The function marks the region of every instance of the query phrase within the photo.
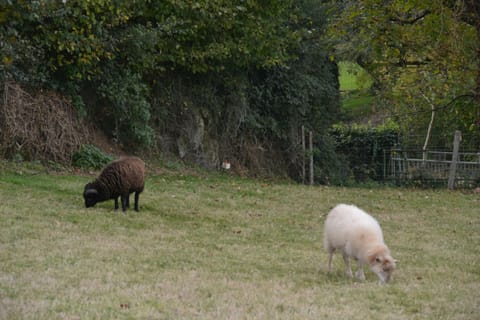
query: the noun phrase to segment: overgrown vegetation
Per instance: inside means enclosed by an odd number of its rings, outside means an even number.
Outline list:
[[[335,151],[334,140],[325,137],[331,125],[341,120],[349,122],[359,119],[376,124],[389,117],[399,125],[402,134],[419,137],[415,143],[420,145],[428,130],[431,144],[447,146],[451,140],[440,138],[458,129],[464,133],[464,141],[475,148],[479,146],[480,80],[478,46],[480,7],[475,0],[466,0],[451,2],[442,0],[393,2],[385,4],[381,1],[323,1],[317,0],[287,1],[140,1],[14,1],[0,3],[0,84],[13,83],[24,91],[41,99],[51,98],[53,92],[73,106],[84,121],[103,131],[111,142],[130,153],[168,154],[210,169],[216,169],[227,159],[238,172],[256,175],[286,175],[299,181],[301,177],[301,127],[313,131],[316,141],[315,157],[320,160],[317,181],[341,181],[357,168],[345,167],[345,156]],[[60,138],[34,135],[38,143],[27,143],[13,132],[2,138],[2,157],[71,163],[70,155],[86,141],[71,144],[67,153],[55,155],[49,150],[38,151],[36,147],[43,144],[44,149],[56,144]],[[340,97],[338,64],[352,77],[339,77],[343,88],[357,89]],[[0,98],[1,110],[12,110],[15,102]],[[8,116],[0,113],[0,122]],[[43,131],[57,132],[49,128]]]
[[[400,126],[404,134],[425,136],[433,110],[435,112],[431,135],[440,138],[445,131],[452,137],[455,130],[460,130],[472,140],[464,142],[475,145],[477,149],[480,145],[480,62],[479,50],[480,40],[480,2],[475,0],[447,1],[441,0],[419,1],[414,0],[385,2],[380,0],[356,1],[337,1],[337,14],[329,28],[331,38],[336,44],[336,54],[343,59],[357,63],[373,78],[376,100],[376,106],[383,114],[388,113]],[[432,143],[448,145],[450,141],[432,139]]]
[[[72,159],[72,164],[77,167],[87,169],[100,169],[113,160],[114,160],[113,156],[106,154],[98,148],[90,144],[86,144],[81,146],[77,152],[73,154]]]
[[[401,145],[401,136],[399,128],[395,123],[389,122],[387,124],[375,127],[376,128],[363,125],[353,125],[351,126],[339,124],[333,126],[328,132],[335,142],[335,152],[343,156],[348,162],[348,167],[352,173],[351,179],[356,182],[365,182],[369,180],[373,180],[382,181],[386,178],[384,170],[387,170],[387,163],[391,156],[390,152],[395,147]],[[343,169],[340,174],[345,174]]]
[[[30,93],[26,92],[17,84],[6,81],[0,89],[2,99],[0,103],[0,157],[24,161],[40,160],[46,163],[50,161],[62,163],[69,163],[72,156],[82,144],[87,143],[91,140],[91,126],[77,117],[77,113],[68,100],[56,92],[36,90]]]
[[[144,150],[168,152],[210,168],[216,168],[223,159],[230,159],[241,170],[262,174],[274,172],[298,177],[298,136],[302,124],[319,134],[325,132],[338,110],[338,83],[336,65],[329,59],[327,45],[321,40],[327,20],[327,6],[320,1],[235,1],[231,3],[220,1],[159,1],[112,2],[98,1],[39,1],[35,2],[11,1],[0,6],[2,80],[12,79],[23,85],[53,88],[69,96],[80,113],[103,130],[114,141],[132,152]]]
[[[138,214],[129,211],[125,214],[113,211],[111,203],[102,203],[91,209],[85,209],[81,196],[83,186],[92,177],[46,174],[41,167],[4,163],[0,163],[0,190],[2,197],[0,214],[0,319],[102,318],[208,319],[231,318],[268,319],[382,319],[386,317],[402,319],[473,319],[478,315],[479,257],[479,197],[475,194],[437,190],[312,187],[240,179],[227,175],[149,174]],[[326,213],[339,202],[354,203],[372,213],[382,225],[386,241],[399,263],[392,284],[380,286],[371,271],[363,283],[345,278],[342,257],[335,256],[333,274],[326,274],[327,255],[322,245],[322,229]]]

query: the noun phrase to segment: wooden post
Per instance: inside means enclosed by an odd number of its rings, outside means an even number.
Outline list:
[[[311,130],[309,133],[309,141],[310,159],[310,185],[313,185],[314,183],[314,177],[313,158],[313,133]]]
[[[305,128],[302,124],[301,130],[301,134],[302,152],[302,183],[305,184],[306,172],[306,163],[305,159],[306,155],[306,151],[305,134]]]
[[[452,157],[452,159],[450,167],[448,183],[448,189],[453,189],[455,185],[455,180],[456,170],[458,159],[459,145],[461,141],[461,132],[457,130],[456,132],[455,130],[454,143]]]
[[[386,151],[387,150],[383,149],[383,179],[381,180],[385,181],[386,180],[387,170],[387,164],[386,155]],[[391,155],[391,151],[390,149],[390,153]]]

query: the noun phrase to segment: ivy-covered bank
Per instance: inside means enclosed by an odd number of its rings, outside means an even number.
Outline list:
[[[301,125],[319,136],[323,136],[336,117],[339,103],[337,66],[329,54],[329,48],[322,38],[326,25],[328,8],[322,1],[170,1],[166,0],[144,1],[26,1],[15,0],[0,3],[0,81],[16,83],[36,96],[53,91],[68,97],[77,113],[88,123],[100,129],[112,140],[129,152],[171,153],[185,160],[192,161],[211,168],[218,167],[222,160],[228,160],[237,168],[254,173],[287,174],[295,179],[299,177],[299,160],[302,156],[299,146]],[[27,159],[42,151],[29,152],[13,145],[8,148],[8,155],[18,154]],[[0,137],[0,141],[16,141],[22,146],[21,136]],[[324,152],[333,152],[333,144],[327,143],[320,146]]]

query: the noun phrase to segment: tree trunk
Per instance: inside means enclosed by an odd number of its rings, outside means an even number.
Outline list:
[[[423,161],[427,160],[427,151],[429,140],[431,135],[431,131],[433,124],[435,116],[435,108],[433,104],[432,107],[431,118],[428,126],[427,133],[424,144],[423,149]]]
[[[478,39],[477,43],[480,44],[480,0],[465,0],[464,3],[465,7],[465,11],[462,16],[463,16],[463,20],[469,24],[474,26],[476,30],[477,34],[477,39]],[[475,101],[478,106],[480,106],[480,45],[477,49],[477,70],[475,91],[474,93],[475,97]]]
[[[477,65],[478,63],[477,70],[476,87],[475,90],[475,99],[478,106],[480,106],[480,46],[479,44],[479,48],[477,48]],[[480,44],[480,22],[479,21],[476,25],[477,34],[478,42],[476,42]],[[480,15],[478,18],[479,18],[480,21]]]
[[[427,150],[433,124],[435,117],[435,111],[436,107],[430,99],[423,93],[422,94],[423,96],[426,101],[430,104],[431,108],[431,117],[427,130],[427,132],[423,148],[423,161],[427,160]]]

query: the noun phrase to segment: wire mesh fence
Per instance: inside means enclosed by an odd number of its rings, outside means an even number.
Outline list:
[[[386,178],[394,181],[398,184],[415,184],[435,186],[447,186],[450,173],[452,169],[453,159],[453,152],[441,151],[425,151],[417,149],[392,149],[391,156],[388,166],[388,174]],[[478,186],[480,183],[480,151],[478,152],[458,152],[458,159],[455,163],[456,167],[454,181],[455,179],[455,186],[467,188]]]
[[[459,134],[459,139],[456,145],[456,156],[453,156],[455,133],[447,132],[432,136],[427,149],[424,144],[425,136],[415,135],[404,135],[400,134],[389,136],[385,144],[385,133],[380,133],[367,135],[367,140],[364,132],[356,133],[343,136],[337,134],[336,139],[338,144],[337,151],[347,158],[354,182],[361,183],[371,180],[379,182],[392,182],[398,185],[410,185],[428,187],[450,187],[453,180],[453,187],[460,188],[480,187],[480,139],[476,133]]]

